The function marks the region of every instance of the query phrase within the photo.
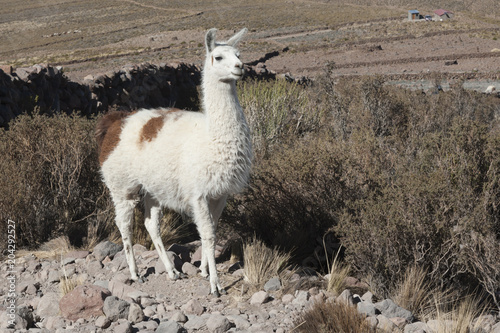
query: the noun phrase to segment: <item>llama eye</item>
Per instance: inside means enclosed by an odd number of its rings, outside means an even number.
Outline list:
[[[224,58],[221,56],[216,56],[215,59],[216,61],[220,61]]]

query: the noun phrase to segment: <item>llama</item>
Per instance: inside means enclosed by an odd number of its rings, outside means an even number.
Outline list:
[[[237,97],[236,81],[242,77],[244,70],[236,46],[248,29],[243,29],[224,43],[216,43],[216,29],[210,29],[205,36],[207,54],[202,74],[202,112],[193,112],[176,109],[143,109],[133,113],[111,112],[101,118],[96,128],[96,137],[99,147],[99,160],[103,179],[110,191],[115,207],[117,225],[121,234],[132,280],[139,280],[132,245],[132,234],[133,210],[141,196],[145,207],[145,226],[149,233],[170,278],[174,280],[181,276],[167,255],[161,239],[159,223],[162,207],[191,215],[197,227],[202,243],[201,275],[209,278],[212,295],[218,296],[225,292],[218,279],[215,260],[215,233],[218,220],[225,206],[228,195],[239,193],[248,183],[252,157],[250,131]]]

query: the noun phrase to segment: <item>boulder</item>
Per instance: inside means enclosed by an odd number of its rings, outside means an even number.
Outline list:
[[[229,330],[232,326],[229,320],[224,316],[220,314],[212,314],[208,319],[206,323],[207,328],[210,332],[219,333],[223,333]]]
[[[390,299],[386,299],[382,301],[375,304],[375,306],[385,317],[389,318],[400,317],[404,318],[407,322],[412,322],[414,318],[413,314],[409,311],[401,307],[400,307],[391,300]]]
[[[181,309],[184,313],[188,314],[192,314],[200,316],[205,310],[201,303],[197,300],[191,299],[193,300],[190,300],[185,304],[181,307]]]
[[[41,297],[36,308],[36,313],[39,317],[43,318],[52,316],[56,316],[59,312],[59,295],[54,292],[50,292]]]
[[[96,285],[80,285],[64,296],[63,296],[59,302],[59,308],[63,317],[70,320],[76,320],[80,318],[89,318],[93,316],[98,316],[103,314],[103,310],[104,300],[111,295],[111,291]]]
[[[269,281],[268,280],[264,286],[264,290],[267,292],[272,291],[279,291],[277,290],[281,289],[281,282],[279,278],[277,277],[273,277],[275,278],[271,278]]]
[[[175,321],[171,320],[166,320],[168,321],[162,321],[156,329],[155,332],[158,333],[182,333],[187,331],[180,325],[180,324]]]
[[[255,305],[260,305],[265,303],[270,300],[269,294],[265,291],[260,291],[253,294],[250,300],[250,304]]]
[[[96,259],[100,261],[107,257],[113,258],[115,254],[123,249],[123,245],[121,244],[117,244],[107,240],[102,242],[95,246],[93,253]]]
[[[115,296],[110,296],[105,299],[103,307],[103,311],[107,318],[111,321],[116,321],[119,319],[128,319],[130,304],[127,302]]]

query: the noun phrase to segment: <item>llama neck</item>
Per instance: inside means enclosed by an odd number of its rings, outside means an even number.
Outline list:
[[[210,82],[210,80],[204,79],[203,86],[203,96],[204,112],[207,117],[207,124],[209,132],[214,140],[230,141],[247,134],[248,128],[237,95],[235,82],[226,83],[214,80]]]

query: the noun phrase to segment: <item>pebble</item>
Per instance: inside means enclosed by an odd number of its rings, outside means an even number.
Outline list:
[[[366,291],[362,296],[354,295],[347,288],[336,298],[318,285],[306,290],[295,290],[282,294],[282,282],[277,277],[269,280],[264,288],[252,294],[242,294],[241,285],[236,288],[228,288],[229,295],[216,298],[208,295],[209,282],[198,274],[190,275],[187,270],[197,266],[183,264],[183,270],[189,277],[172,282],[165,273],[155,274],[151,270],[159,260],[155,252],[135,245],[134,250],[141,254],[137,261],[140,273],[150,272],[143,283],[130,282],[128,269],[118,269],[123,263],[123,252],[107,253],[103,260],[107,263],[103,266],[98,258],[104,256],[86,252],[76,252],[71,256],[63,256],[65,268],[74,270],[74,276],[93,289],[102,288],[110,292],[111,296],[105,295],[102,313],[88,318],[78,317],[67,320],[62,317],[59,308],[60,293],[59,284],[54,277],[61,264],[56,260],[41,260],[28,256],[19,259],[22,275],[17,285],[19,294],[16,330],[25,330],[36,325],[40,329],[30,328],[30,332],[46,331],[59,332],[97,332],[104,330],[123,333],[149,331],[172,333],[199,331],[216,332],[288,332],[297,325],[295,321],[298,315],[317,302],[341,302],[357,308],[358,312],[363,314],[370,326],[384,332],[423,333],[444,324],[436,320],[411,323],[413,316],[410,312],[396,305],[392,300],[388,299],[373,304],[374,294]],[[483,333],[500,333],[500,323],[497,317],[484,315]],[[222,284],[229,286],[229,279],[238,279],[229,272],[230,264],[218,265]],[[183,246],[175,246],[175,250],[186,260],[191,259]],[[7,296],[0,294],[0,302],[5,302]],[[6,312],[0,314],[3,323]],[[85,297],[85,291],[77,297]]]

